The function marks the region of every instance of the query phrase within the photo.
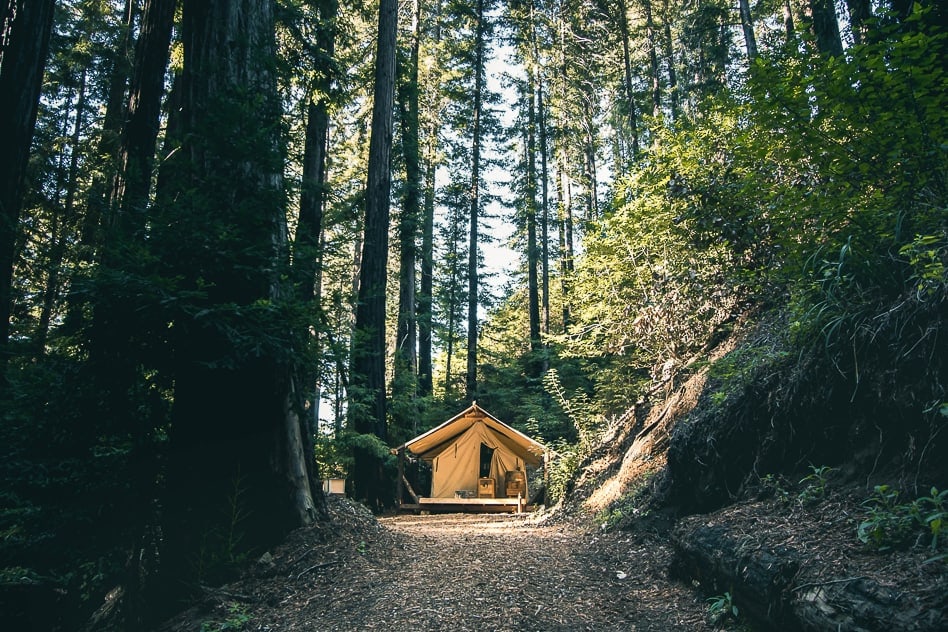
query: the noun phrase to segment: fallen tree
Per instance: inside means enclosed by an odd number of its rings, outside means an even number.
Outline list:
[[[843,630],[858,632],[877,630],[923,632],[948,629],[948,601],[944,563],[924,565],[925,551],[903,551],[887,556],[859,550],[857,543],[840,549],[838,530],[852,528],[847,512],[838,512],[839,502],[833,502],[825,513],[841,516],[825,528],[835,533],[833,539],[802,525],[820,522],[802,522],[800,512],[777,521],[763,519],[767,512],[773,512],[773,505],[751,504],[711,515],[693,516],[680,521],[672,536],[675,552],[669,573],[678,580],[697,581],[707,594],[728,593],[741,613],[771,629],[808,631]]]

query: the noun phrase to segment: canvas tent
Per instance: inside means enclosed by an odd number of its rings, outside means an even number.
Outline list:
[[[430,498],[453,498],[461,494],[476,494],[480,478],[493,478],[496,496],[503,498],[507,473],[536,467],[542,464],[547,450],[544,446],[509,426],[478,406],[475,401],[469,408],[437,427],[410,440],[393,451],[402,456],[409,455],[430,463],[432,472]],[[524,498],[528,494],[524,488]]]

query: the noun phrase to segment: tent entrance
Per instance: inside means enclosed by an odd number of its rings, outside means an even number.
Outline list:
[[[480,479],[490,477],[491,473],[491,466],[495,449],[490,447],[484,443],[480,443],[479,475]]]

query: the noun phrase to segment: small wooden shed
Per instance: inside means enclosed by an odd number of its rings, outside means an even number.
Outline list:
[[[398,500],[402,499],[406,487],[415,503],[410,505],[402,504],[403,509],[487,511],[522,511],[529,497],[527,470],[545,466],[549,449],[496,418],[473,402],[470,407],[438,426],[393,449],[399,458]],[[418,458],[430,464],[432,477],[430,494],[426,498],[416,494],[404,475],[404,458]]]

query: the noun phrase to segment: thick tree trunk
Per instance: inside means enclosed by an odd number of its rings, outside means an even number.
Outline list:
[[[470,226],[468,256],[468,321],[466,363],[466,396],[470,401],[476,397],[477,389],[478,287],[478,230],[480,203],[479,191],[481,162],[482,109],[483,87],[485,75],[484,8],[483,0],[478,0],[476,12],[474,78],[473,106],[471,176],[469,192],[470,208]]]
[[[114,176],[110,220],[100,251],[102,277],[107,280],[114,270],[136,275],[140,250],[147,244],[144,235],[160,120],[165,74],[168,62],[175,7],[175,0],[149,0],[145,6],[136,50],[128,103],[120,110],[126,113],[117,151],[118,171]],[[140,446],[144,444],[147,431],[133,412],[129,392],[135,380],[138,360],[130,350],[136,347],[130,343],[139,327],[136,322],[139,312],[136,308],[136,296],[116,296],[114,292],[102,292],[94,307],[91,334],[90,360],[96,367],[104,413],[129,430]],[[112,81],[125,87],[127,72],[114,74]],[[141,497],[151,492],[142,490]]]
[[[3,9],[0,36],[3,45],[0,49],[0,145],[3,149],[6,168],[0,170],[0,391],[5,387],[5,373],[10,351],[8,345],[10,332],[11,288],[16,238],[18,233],[25,177],[52,27],[55,0],[7,0],[1,5]]]
[[[391,190],[391,155],[393,122],[397,0],[381,0],[379,8],[379,24],[374,86],[375,90],[369,150],[364,236],[350,375],[350,400],[349,411],[350,427],[358,433],[375,435],[383,441],[387,440],[385,374],[385,307],[388,257],[389,201]],[[377,510],[391,502],[392,491],[385,488],[381,459],[364,448],[355,448],[353,480],[355,496]]]
[[[212,0],[184,5],[183,143],[161,219],[155,226],[155,241],[169,274],[180,278],[185,297],[194,296],[175,321],[175,386],[170,435],[165,527],[164,586],[172,599],[186,581],[210,581],[221,578],[207,562],[235,560],[243,551],[266,548],[291,529],[318,517],[298,440],[299,424],[287,401],[294,396],[291,369],[284,355],[296,337],[286,331],[286,323],[273,318],[256,327],[243,315],[258,310],[261,303],[286,300],[280,279],[286,265],[285,199],[282,190],[281,111],[271,60],[275,52],[273,4],[270,0]]]

